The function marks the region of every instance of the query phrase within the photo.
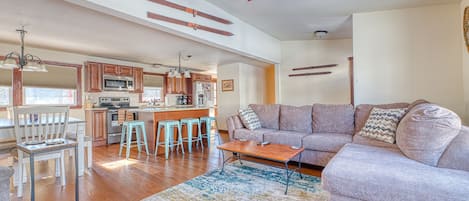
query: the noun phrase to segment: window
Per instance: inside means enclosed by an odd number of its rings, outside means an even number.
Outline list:
[[[76,90],[72,89],[64,89],[46,88],[28,87],[24,87],[24,101],[25,105],[75,105],[77,99],[76,94]]]
[[[144,74],[143,84],[144,86],[144,92],[142,96],[142,101],[145,102],[160,102],[164,100],[163,87],[164,77],[160,75],[146,74]]]
[[[77,105],[78,98],[82,98],[77,96],[77,76],[78,72],[77,68],[70,67],[48,66],[47,67],[48,72],[44,73],[40,72],[23,72],[23,105],[68,105],[72,106]]]
[[[2,69],[0,69],[0,106],[8,106],[12,105],[12,92],[12,70]]]
[[[161,102],[162,100],[162,88],[160,87],[144,87],[144,92],[142,96],[142,101],[145,102]]]

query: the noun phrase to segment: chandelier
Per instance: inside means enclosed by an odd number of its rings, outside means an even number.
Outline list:
[[[168,77],[173,78],[182,78],[180,77],[184,76],[184,78],[189,78],[191,77],[190,72],[188,69],[183,70],[181,66],[181,59],[188,60],[193,56],[189,54],[188,54],[183,57],[182,52],[179,52],[178,55],[178,59],[179,63],[178,67],[174,67],[176,68],[170,70],[168,74]]]
[[[24,30],[24,26],[23,26],[19,29],[15,30],[20,33],[21,45],[21,49],[20,53],[15,52],[11,52],[6,55],[3,61],[0,61],[0,68],[5,69],[13,69],[18,68],[22,71],[46,72],[47,72],[46,66],[45,65],[42,60],[38,57],[30,54],[25,54],[24,51],[24,38],[27,31]]]

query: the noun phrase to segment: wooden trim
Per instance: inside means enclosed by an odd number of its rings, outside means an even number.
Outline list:
[[[70,106],[70,109],[81,109],[82,107],[82,99],[83,101],[82,93],[83,95],[82,86],[82,67],[80,66],[81,67],[76,67],[77,73],[77,81],[76,85],[77,95],[76,93],[77,97],[76,104],[72,106]]]
[[[310,73],[294,74],[290,74],[289,77],[293,77],[306,76],[321,75],[330,74],[333,72],[328,71],[326,72],[320,72]]]
[[[329,64],[327,65],[310,66],[306,67],[294,68],[292,69],[293,71],[304,70],[317,69],[322,68],[326,68],[335,67],[339,65],[337,64]]]
[[[235,35],[233,33],[222,30],[209,27],[202,25],[173,18],[165,16],[150,12],[147,12],[147,18],[163,21],[170,23],[184,26],[192,28],[195,30],[199,30],[198,29],[217,34],[227,36],[231,36]]]
[[[13,106],[19,106],[23,105],[23,89],[22,74],[22,70],[21,72],[19,68],[13,70],[13,84],[12,88],[13,94]]]
[[[350,92],[351,104],[354,105],[354,68],[353,57],[348,57],[349,65],[349,72],[350,88]]]
[[[184,6],[174,3],[170,2],[166,0],[149,0],[149,1],[172,8],[186,12],[194,16],[194,17],[198,16],[211,20],[221,23],[226,24],[233,24],[231,21],[212,15],[195,9]]]

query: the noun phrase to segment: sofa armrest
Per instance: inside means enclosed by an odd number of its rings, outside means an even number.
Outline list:
[[[240,119],[238,115],[232,115],[234,116],[229,116],[226,121],[227,121],[227,125],[230,141],[233,140],[234,131],[237,129],[239,129],[244,128],[243,124],[242,124]]]

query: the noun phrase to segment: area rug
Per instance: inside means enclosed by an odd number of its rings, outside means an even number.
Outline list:
[[[220,174],[220,170],[214,170],[178,185],[144,199],[143,201],[178,201],[183,200],[200,201],[204,200],[223,201],[252,201],[256,200],[275,201],[290,200],[288,201],[305,200],[322,201],[327,199],[329,196],[327,192],[321,189],[321,181],[319,177],[304,175],[302,180],[297,173],[293,174],[290,180],[288,194],[284,195],[286,181],[284,169],[277,168],[251,162],[243,161],[243,166],[238,162],[234,162],[225,166],[224,174]]]

